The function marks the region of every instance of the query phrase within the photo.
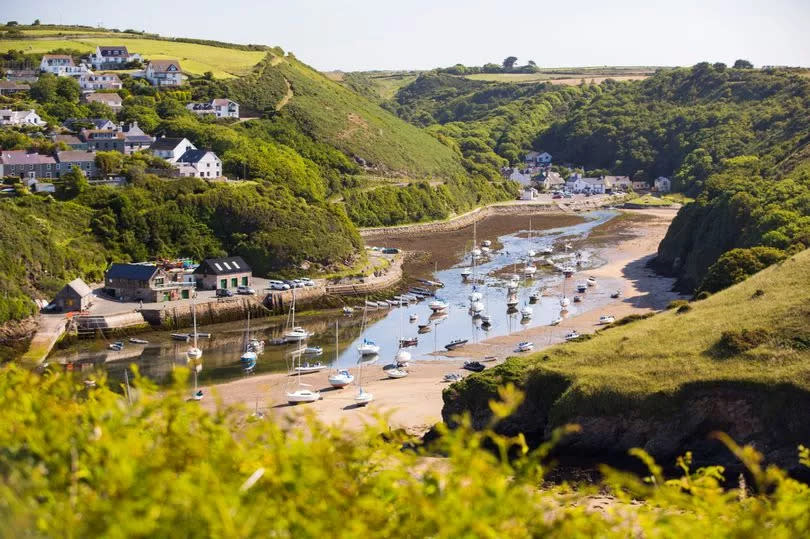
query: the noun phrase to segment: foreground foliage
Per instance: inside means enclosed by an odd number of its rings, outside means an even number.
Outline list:
[[[730,445],[749,468],[753,480],[749,488],[722,489],[723,468],[690,469],[690,454],[680,460],[680,476],[667,482],[658,466],[643,452],[636,453],[649,468],[649,477],[641,478],[605,469],[604,488],[613,496],[596,498],[597,489],[590,486],[541,488],[549,446],[530,452],[521,437],[509,438],[463,428],[443,432],[440,446],[446,457],[437,460],[399,449],[405,440],[396,433],[381,434],[383,422],[354,433],[322,424],[310,417],[285,430],[283,421],[250,419],[244,411],[220,407],[211,414],[185,399],[186,371],[178,370],[177,385],[159,396],[145,379],[137,379],[130,400],[103,387],[89,388],[75,377],[53,372],[37,375],[12,367],[0,373],[0,414],[7,428],[0,431],[0,475],[0,521],[6,534],[57,537],[113,536],[186,537],[264,537],[268,535],[299,537],[429,537],[524,537],[532,535],[624,537],[630,535],[740,536],[768,532],[770,537],[790,537],[807,533],[810,490],[775,468],[763,469],[755,451]],[[520,403],[520,395],[506,388],[492,410],[501,418]],[[601,511],[587,508],[594,498],[608,506]],[[577,430],[571,427],[558,432],[557,437]],[[807,450],[801,451],[802,462],[808,463]]]

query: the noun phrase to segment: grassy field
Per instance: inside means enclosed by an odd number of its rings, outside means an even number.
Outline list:
[[[68,48],[90,53],[99,45],[126,45],[130,51],[139,53],[147,59],[178,59],[181,63],[183,70],[189,73],[199,75],[211,70],[217,78],[228,78],[246,73],[267,54],[263,51],[247,51],[196,44],[142,38],[109,33],[99,37],[67,37],[56,39],[36,38],[0,41],[0,52],[16,49],[29,53],[45,53],[58,48]]]
[[[483,376],[497,383],[503,382],[506,374],[512,379],[523,380],[522,384],[548,386],[551,380],[564,380],[567,387],[551,406],[551,415],[557,425],[587,414],[607,415],[625,412],[632,407],[640,413],[656,413],[654,402],[677,398],[683,388],[726,382],[776,390],[782,383],[810,391],[810,286],[810,250],[805,250],[780,264],[770,267],[745,281],[706,299],[641,320],[605,329],[589,340],[560,345],[525,358],[511,358],[504,366],[484,372]]]
[[[627,205],[628,204],[651,207],[664,207],[672,205],[675,202],[681,203],[681,201],[674,198],[666,197],[659,198],[646,193],[647,195],[626,200]]]

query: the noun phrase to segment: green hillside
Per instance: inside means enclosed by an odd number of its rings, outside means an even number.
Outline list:
[[[458,155],[429,134],[407,123],[370,101],[347,89],[289,55],[283,57],[272,55],[260,64],[250,75],[231,84],[233,96],[247,107],[257,112],[272,111],[279,107],[278,114],[293,120],[300,129],[319,141],[340,149],[349,155],[363,160],[377,172],[415,177],[450,177],[462,172]]]
[[[126,45],[130,52],[138,53],[147,59],[178,59],[184,71],[197,76],[209,71],[219,78],[227,78],[243,75],[264,58],[266,52],[262,50],[245,50],[188,42],[180,42],[154,36],[141,36],[137,34],[113,32],[104,30],[58,28],[48,29],[25,27],[20,30],[23,35],[18,39],[0,39],[0,52],[19,50],[29,54],[42,54],[58,49],[70,49],[85,53],[93,52],[97,46]]]
[[[705,443],[705,436],[713,429],[728,431],[738,440],[756,440],[761,448],[774,452],[796,446],[810,437],[806,423],[792,417],[810,398],[810,258],[808,249],[740,283],[702,301],[682,304],[647,319],[613,325],[580,342],[566,343],[528,356],[508,359],[506,363],[445,389],[445,421],[460,412],[470,411],[478,424],[485,424],[488,413],[487,400],[496,397],[496,387],[510,381],[527,391],[526,407],[516,412],[507,428],[542,437],[554,428],[570,422],[584,425],[581,450],[622,453],[629,444],[650,446],[666,457]],[[713,410],[702,422],[690,423],[693,404],[700,402],[704,410]]]

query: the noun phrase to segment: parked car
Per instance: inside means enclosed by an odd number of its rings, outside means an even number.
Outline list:
[[[255,295],[256,291],[252,288],[247,286],[239,286],[237,289],[237,294],[244,295]]]
[[[303,282],[304,286],[310,287],[314,287],[315,286],[315,282],[312,279],[308,278],[301,278],[300,280]]]
[[[278,280],[269,280],[268,283],[268,288],[275,290],[290,290],[291,286],[282,281]]]
[[[234,296],[234,292],[229,289],[217,289],[215,293],[215,297],[230,297]]]

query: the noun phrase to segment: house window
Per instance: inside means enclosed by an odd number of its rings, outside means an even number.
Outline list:
[[[237,287],[238,285],[238,279],[236,278],[231,278],[231,286],[233,287]]]
[[[242,279],[242,285],[244,286],[248,286],[248,278],[247,276],[243,276]]]
[[[226,289],[227,287],[227,279],[221,279],[220,282],[220,288]]]

